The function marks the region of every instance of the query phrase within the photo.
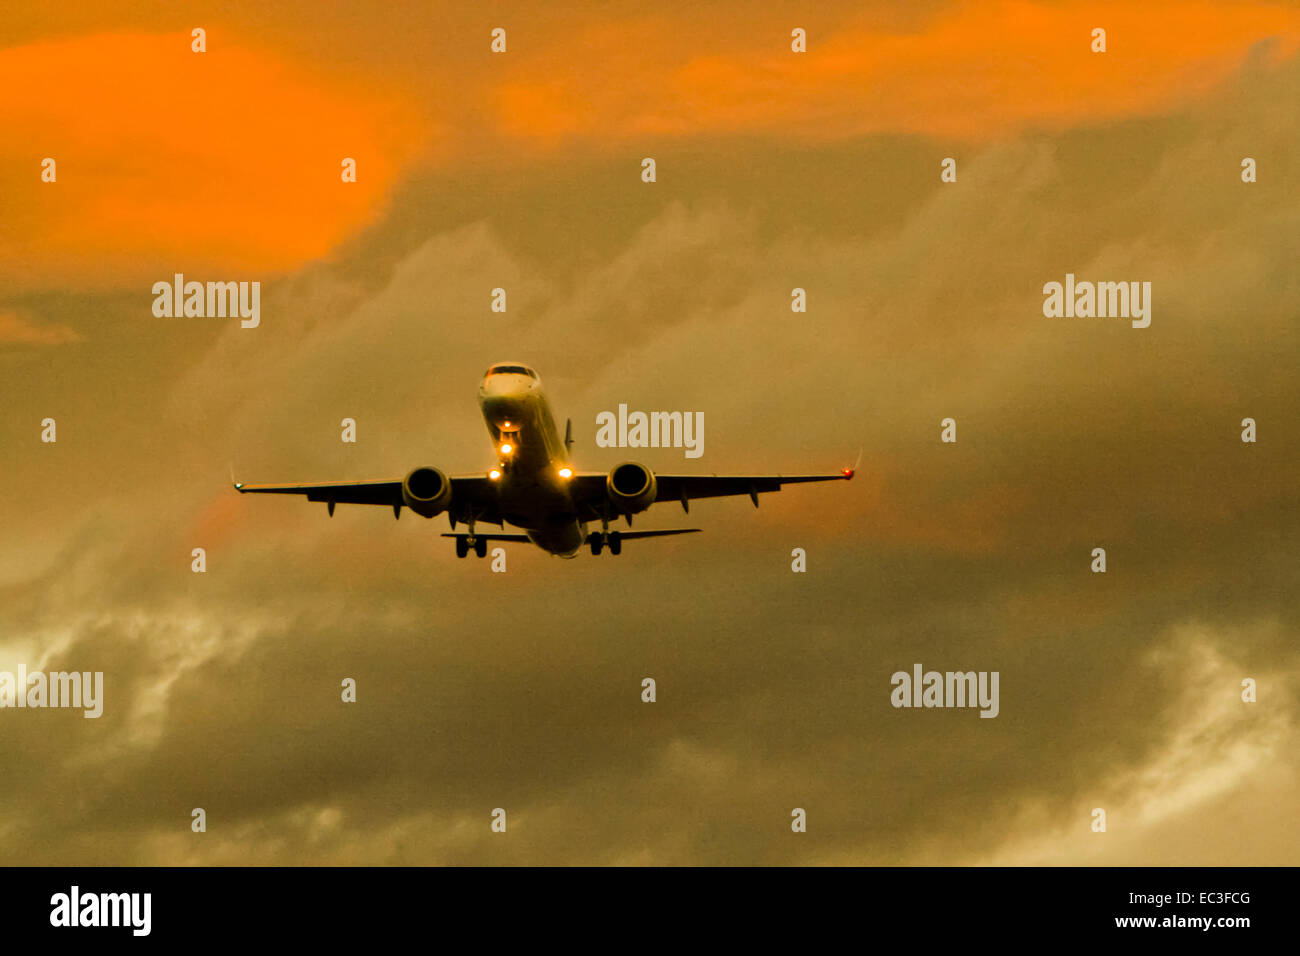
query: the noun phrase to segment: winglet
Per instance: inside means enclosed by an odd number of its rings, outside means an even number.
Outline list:
[[[235,477],[235,471],[233,461],[229,462],[231,482],[234,488],[241,493],[243,493],[243,484],[237,481]]]
[[[853,478],[860,463],[862,455],[862,450],[861,447],[853,466],[843,468],[841,472],[843,476],[847,481]]]

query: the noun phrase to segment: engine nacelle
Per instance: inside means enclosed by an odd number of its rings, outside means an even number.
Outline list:
[[[655,501],[657,493],[657,485],[654,474],[648,467],[636,462],[628,461],[614,467],[608,475],[606,485],[608,498],[620,513],[633,514],[644,511]]]
[[[421,467],[413,470],[402,482],[402,495],[404,504],[414,512],[426,518],[431,518],[445,511],[450,506],[452,495],[452,484],[445,474],[433,467]]]

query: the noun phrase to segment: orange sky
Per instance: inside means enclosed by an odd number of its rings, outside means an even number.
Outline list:
[[[209,36],[209,53],[192,53],[189,34],[101,34],[0,50],[0,110],[12,132],[0,147],[0,190],[13,198],[0,244],[4,271],[40,282],[98,285],[131,283],[176,269],[279,273],[320,255],[377,217],[396,179],[416,154],[429,129],[415,118],[414,107],[379,91],[340,83],[219,34]],[[344,156],[358,160],[358,182],[345,185],[339,177]],[[57,162],[57,183],[41,182],[41,162],[47,156]]]
[[[728,27],[714,11],[698,34],[667,16],[519,31],[501,56],[462,42],[449,57],[426,55],[417,69],[399,46],[385,74],[282,52],[234,26],[210,29],[206,54],[191,53],[189,33],[95,33],[0,49],[0,107],[8,134],[0,145],[0,191],[6,196],[6,229],[0,233],[0,276],[27,285],[127,286],[172,271],[274,275],[326,255],[379,216],[394,186],[419,163],[460,168],[486,159],[518,165],[539,153],[632,151],[636,160],[683,136],[750,135],[829,141],[887,131],[930,135],[945,141],[982,141],[1034,124],[1059,128],[1163,109],[1206,93],[1242,65],[1255,43],[1276,36],[1268,57],[1275,61],[1300,45],[1300,11],[1268,3],[1008,3],[959,3],[905,31],[865,16],[823,34],[811,29],[805,55],[790,52],[791,17],[767,12]],[[342,185],[338,164],[347,155],[359,161],[358,183]],[[40,161],[48,155],[58,162],[58,184],[40,182]],[[1089,51],[1093,26],[1109,30],[1105,56]]]
[[[1263,3],[1181,2],[1046,4],[1012,0],[1000,3],[962,3],[916,32],[894,32],[866,17],[831,35],[810,34],[805,56],[790,53],[790,24],[773,18],[766,33],[749,28],[743,48],[693,48],[679,21],[646,21],[634,27],[593,26],[571,42],[571,56],[551,48],[516,56],[498,95],[500,126],[505,133],[550,146],[569,134],[646,140],[667,135],[761,132],[829,140],[880,132],[904,132],[981,141],[1036,121],[1058,127],[1147,112],[1205,94],[1241,65],[1253,44],[1267,37],[1280,38],[1269,57],[1274,63],[1300,46],[1300,11]],[[591,58],[610,48],[623,51],[617,61],[606,64],[609,83],[591,82]],[[1106,55],[1091,52],[1092,28],[1107,29]],[[639,35],[631,55],[619,36],[630,29]]]

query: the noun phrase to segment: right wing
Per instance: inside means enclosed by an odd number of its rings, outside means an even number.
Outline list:
[[[308,501],[327,503],[331,516],[335,505],[340,503],[382,505],[391,506],[398,517],[404,504],[402,494],[402,480],[347,481],[315,483],[249,484],[235,482],[233,487],[241,493],[297,494],[305,496]],[[468,522],[471,518],[476,521],[499,525],[503,523],[495,491],[487,477],[482,475],[451,476],[452,498],[449,512],[452,522]]]
[[[306,496],[308,501],[384,505],[398,507],[403,504],[401,480],[381,480],[354,482],[329,482],[313,484],[247,484],[235,482],[234,487],[241,493],[261,493],[300,494]]]

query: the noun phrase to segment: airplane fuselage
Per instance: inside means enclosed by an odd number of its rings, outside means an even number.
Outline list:
[[[479,387],[479,404],[500,461],[494,472],[503,520],[522,529],[532,542],[552,554],[574,557],[587,538],[563,471],[571,468],[566,447],[559,434],[539,379],[526,372],[501,371],[495,368],[485,376]]]

